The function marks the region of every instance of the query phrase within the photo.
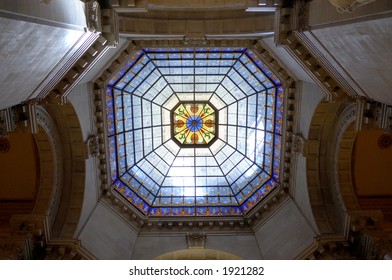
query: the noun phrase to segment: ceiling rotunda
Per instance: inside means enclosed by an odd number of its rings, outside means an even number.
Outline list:
[[[106,93],[107,126],[112,187],[145,215],[154,216],[240,216],[248,212],[278,186],[280,178],[280,164],[282,140],[283,102],[283,89],[281,81],[269,70],[254,51],[246,48],[145,48],[137,50],[108,83]]]

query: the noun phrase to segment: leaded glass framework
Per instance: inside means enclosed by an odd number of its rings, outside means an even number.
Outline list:
[[[253,51],[245,48],[146,48],[135,52],[118,73],[109,81],[106,92],[106,102],[110,164],[112,187],[144,214],[152,216],[216,216],[220,215],[233,216],[245,214],[277,187],[280,176],[280,168],[283,110],[283,89],[281,81],[273,74]],[[214,137],[197,146],[195,137],[187,138],[191,144],[187,148],[178,135],[180,131],[175,116],[182,110],[197,105],[199,109],[209,105],[215,112],[209,123],[213,125],[210,132]],[[199,114],[197,110],[188,121],[188,118],[181,119],[189,130],[199,131],[204,124],[198,119]]]
[[[218,123],[216,111],[213,105],[212,105],[207,102],[195,102],[193,103],[188,102],[184,103],[179,103],[172,111],[171,119],[172,123],[171,127],[173,136],[172,139],[184,148],[209,146],[216,140],[217,136],[216,124]]]

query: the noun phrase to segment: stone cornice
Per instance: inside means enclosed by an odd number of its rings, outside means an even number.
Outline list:
[[[119,35],[134,38],[154,38],[159,37],[164,40],[173,37],[201,38],[206,37],[210,39],[216,39],[223,35],[227,37],[249,37],[258,38],[263,34],[273,32],[274,22],[274,15],[265,15],[261,16],[251,17],[236,19],[216,19],[206,20],[202,19],[196,20],[179,20],[147,19],[127,17],[119,17]]]
[[[339,73],[318,50],[305,35],[304,31],[308,29],[306,21],[307,17],[300,14],[301,11],[308,11],[308,6],[309,1],[301,0],[295,2],[294,7],[287,7],[278,9],[276,13],[275,28],[275,41],[277,45],[283,45],[291,56],[295,59],[318,85],[322,88],[326,95],[328,100],[337,100],[357,98],[358,94],[354,91]]]

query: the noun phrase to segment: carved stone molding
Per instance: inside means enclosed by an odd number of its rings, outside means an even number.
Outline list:
[[[330,167],[328,176],[330,179],[331,185],[332,197],[334,204],[338,209],[338,214],[341,219],[342,234],[347,235],[349,230],[348,225],[344,223],[344,220],[347,216],[348,208],[352,208],[347,204],[350,195],[354,202],[355,202],[354,186],[351,180],[351,176],[348,177],[342,176],[344,170],[340,166],[344,159],[343,155],[347,145],[342,145],[343,141],[346,141],[345,136],[350,135],[350,131],[354,131],[354,123],[356,119],[357,107],[355,103],[351,103],[345,107],[338,120],[334,123],[335,129],[330,143],[331,147],[330,154],[327,158],[327,163]],[[350,143],[348,151],[351,155],[354,143],[355,135],[349,139]],[[349,189],[342,191],[343,186],[350,186]],[[351,166],[351,162],[347,162]],[[349,169],[351,175],[351,167]],[[342,194],[343,191],[344,197]]]
[[[15,109],[12,107],[0,111],[0,137],[4,137],[15,130],[17,125],[17,117]]]
[[[192,233],[187,233],[186,238],[188,245],[188,249],[198,249],[205,248],[205,244],[207,237],[205,233],[203,232],[190,232]]]
[[[341,260],[356,259],[356,256],[352,254],[350,248],[350,244],[345,240],[335,240],[318,240],[318,248],[308,256],[307,255],[306,259],[321,260]]]
[[[295,2],[293,7],[286,7],[278,9],[276,13],[275,28],[275,44],[284,46],[290,55],[303,66],[303,68],[316,83],[322,88],[326,95],[328,101],[332,102],[343,101],[349,101],[358,96],[358,93],[350,86],[342,75],[320,50],[320,47],[307,32],[307,21],[306,14],[308,10],[309,1],[303,0]]]
[[[102,32],[101,18],[101,14],[100,7],[98,1],[89,1],[85,3],[86,7],[86,11],[87,27],[90,32],[98,32],[98,33]]]
[[[385,104],[381,103],[377,103],[377,105],[375,111],[375,119],[378,127],[385,130],[387,134],[388,133],[392,133],[392,106]]]
[[[207,43],[207,39],[206,37],[198,38],[192,38],[184,37],[184,44],[185,46],[194,47],[205,46]]]
[[[377,259],[375,260],[382,259],[386,259],[391,258],[392,254],[392,240],[388,239],[382,239],[377,241],[376,241],[371,248],[370,253],[370,259]]]
[[[27,260],[32,259],[33,253],[33,243],[31,234],[27,234],[25,235],[13,236],[5,238],[0,239],[0,260]]]
[[[308,22],[309,18],[309,3],[312,1],[306,0],[297,0],[294,5],[293,29],[302,32],[308,30],[309,28]]]
[[[374,102],[368,102],[361,100],[358,104],[357,130],[359,131],[369,129],[382,129],[388,134],[392,134],[392,106],[383,103],[372,101]]]
[[[329,1],[332,5],[336,7],[336,10],[340,13],[351,13],[357,8],[375,1],[376,0],[329,0]]]
[[[135,17],[123,16],[119,15],[119,32],[121,36],[133,39],[138,38],[146,40],[153,40],[160,39],[165,41],[170,40],[180,40],[185,36],[190,39],[202,39],[206,36],[209,40],[232,39],[257,39],[261,37],[261,34],[271,34],[274,30],[274,18],[273,14],[269,14],[262,16],[253,16],[245,17],[242,15],[238,18],[221,19],[217,18],[205,19],[201,18],[191,19],[170,19],[164,20],[157,18],[148,19]]]
[[[352,237],[353,242],[352,242],[355,247],[355,251],[359,258],[364,259],[373,260],[377,260],[390,259],[392,255],[392,240],[390,235],[385,232],[379,230],[365,229],[365,230],[356,234]]]
[[[80,240],[74,239],[53,239],[46,245],[44,254],[42,259],[49,260],[90,260],[97,258],[87,251],[82,245]]]
[[[100,146],[99,139],[98,135],[90,135],[85,143],[87,152],[87,158],[96,157],[98,157],[100,154]]]
[[[226,9],[243,9],[247,7],[247,0],[213,0],[185,1],[178,1],[156,0],[148,0],[148,8],[156,10],[167,10],[176,9],[180,10],[205,9],[215,9],[219,10]]]
[[[204,42],[204,39],[200,39],[200,41],[196,39],[191,40],[188,36],[190,44],[191,42],[197,43],[202,43],[204,47],[228,47],[226,46],[235,47],[251,47],[255,42],[255,40],[247,39],[217,39],[211,40],[207,38]],[[141,47],[163,47],[161,48],[169,47],[167,48],[176,47],[187,47],[185,39],[180,39],[176,40],[134,40],[132,41],[136,46]],[[188,47],[193,47],[192,45]]]
[[[292,151],[294,154],[298,154],[304,156],[306,155],[305,147],[306,145],[306,141],[302,135],[298,134],[293,134],[292,137]]]
[[[58,209],[61,194],[63,178],[63,171],[62,158],[63,158],[61,146],[61,141],[58,133],[57,128],[52,118],[45,108],[37,105],[36,110],[36,120],[38,125],[41,126],[48,137],[50,144],[52,152],[53,167],[53,186],[45,186],[41,185],[40,189],[51,189],[51,197],[49,200],[49,208],[47,213],[52,221],[53,221]],[[38,194],[38,198],[40,198],[41,191]],[[44,198],[42,196],[41,200]]]

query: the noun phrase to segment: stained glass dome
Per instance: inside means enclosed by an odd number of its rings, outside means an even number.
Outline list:
[[[107,129],[110,160],[111,186],[143,214],[151,216],[239,216],[247,213],[277,187],[280,176],[280,168],[283,109],[283,88],[281,82],[266,66],[252,50],[244,48],[145,48],[134,52],[131,57],[108,83],[106,94]]]
[[[190,147],[190,145],[195,145],[195,148],[212,144],[216,137],[216,116],[214,107],[206,102],[202,103],[203,102],[192,103],[186,102],[188,103],[180,103],[174,110],[171,117],[172,123],[173,139],[183,147]]]

